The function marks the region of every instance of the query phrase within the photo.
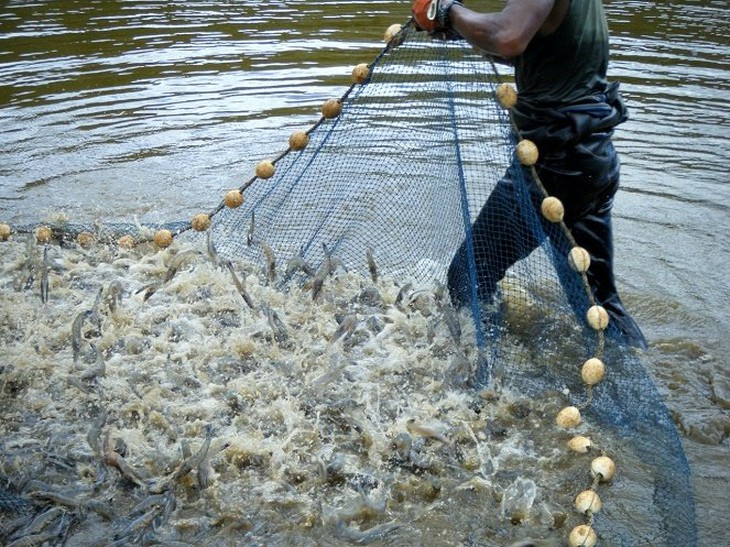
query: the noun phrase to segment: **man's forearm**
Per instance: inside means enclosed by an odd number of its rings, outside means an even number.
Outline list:
[[[509,0],[502,11],[491,13],[481,13],[475,12],[459,4],[454,4],[449,11],[449,17],[452,28],[456,31],[473,46],[493,56],[508,59],[518,56],[523,53],[529,43],[538,32],[547,19],[554,5],[554,0]]]

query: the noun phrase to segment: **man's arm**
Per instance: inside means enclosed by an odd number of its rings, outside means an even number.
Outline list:
[[[558,15],[561,21],[570,2],[559,0],[508,0],[502,11],[493,13],[477,13],[457,3],[448,12],[451,27],[473,46],[493,56],[509,59],[518,56],[523,53],[529,43],[538,32],[554,25]]]

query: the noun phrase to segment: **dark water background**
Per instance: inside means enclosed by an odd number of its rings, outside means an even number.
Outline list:
[[[324,2],[288,1],[26,1],[5,1],[0,9],[0,221],[18,225],[64,216],[73,222],[183,220],[216,206],[225,191],[249,179],[257,162],[284,150],[291,130],[309,128],[318,118],[322,100],[340,96],[349,84],[353,65],[371,60],[383,48],[382,34],[390,24],[406,22],[410,2],[378,1]],[[648,362],[680,430],[695,476],[702,545],[730,545],[724,510],[730,474],[730,373],[728,366],[729,294],[730,190],[727,183],[730,74],[730,18],[727,1],[634,2],[605,1],[612,34],[611,76],[620,81],[632,118],[617,131],[616,143],[623,160],[623,189],[616,200],[616,266],[621,289],[651,343]],[[498,2],[473,2],[474,9],[494,7]]]

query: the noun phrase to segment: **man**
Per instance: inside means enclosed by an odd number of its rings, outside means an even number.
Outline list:
[[[540,152],[536,172],[548,194],[561,200],[565,209],[564,221],[578,245],[589,251],[592,260],[587,275],[594,299],[607,310],[611,320],[608,332],[637,347],[646,348],[646,341],[638,326],[625,309],[618,295],[614,280],[611,211],[614,196],[619,186],[619,160],[611,141],[614,127],[628,118],[616,84],[606,80],[608,57],[608,28],[601,0],[508,0],[500,12],[478,13],[467,8],[458,0],[416,0],[412,6],[415,23],[436,37],[452,37],[456,33],[483,52],[513,65],[519,96],[512,114],[521,136],[534,142]],[[529,173],[515,160],[486,202],[472,227],[476,268],[477,296],[483,301],[490,301],[508,268],[531,253],[540,243],[539,236],[520,228],[521,219],[516,194],[520,180],[527,180],[533,205],[539,208],[543,195]],[[467,259],[468,249],[465,241],[452,260],[448,276],[450,294],[455,304],[468,305],[472,292]],[[566,257],[571,245],[557,226],[543,220],[544,230],[561,257]],[[564,287],[569,283],[567,258],[555,265]],[[571,302],[578,313],[580,308],[579,297],[573,297]]]

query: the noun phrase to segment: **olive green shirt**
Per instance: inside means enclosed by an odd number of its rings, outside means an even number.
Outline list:
[[[537,144],[541,151],[547,153],[575,145],[597,134],[610,138],[613,128],[627,119],[628,114],[620,95],[618,82],[608,82],[606,77],[609,51],[608,28],[601,0],[572,0],[568,13],[558,28],[547,36],[535,36],[524,53],[514,60],[516,82],[518,90],[518,101],[513,110],[514,120],[523,138],[528,138]]]
[[[524,53],[515,60],[515,76],[520,99],[532,107],[558,107],[605,91],[609,44],[607,23],[601,0],[573,0],[563,22],[554,32],[546,36],[536,36],[530,43]]]

